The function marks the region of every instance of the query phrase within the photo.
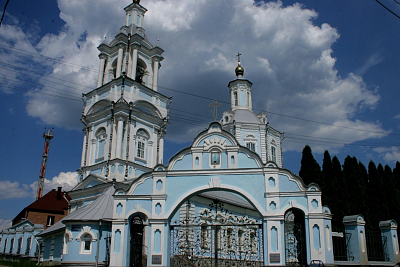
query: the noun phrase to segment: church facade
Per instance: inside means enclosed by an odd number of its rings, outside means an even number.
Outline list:
[[[322,205],[320,188],[315,184],[305,185],[300,177],[283,168],[282,147],[283,134],[269,125],[266,114],[255,114],[252,109],[251,82],[244,78],[244,70],[239,60],[235,70],[236,78],[228,84],[231,100],[231,109],[224,112],[220,121],[210,123],[209,127],[195,137],[191,145],[175,154],[168,164],[164,164],[163,154],[164,138],[169,121],[169,107],[171,100],[157,91],[158,73],[161,66],[163,48],[150,44],[143,26],[146,9],[136,0],[126,7],[126,23],[111,42],[98,45],[100,62],[97,89],[85,94],[82,118],[84,135],[80,173],[82,181],[68,194],[71,198],[69,215],[36,236],[41,244],[40,257],[43,262],[57,262],[64,266],[259,266],[307,265],[311,260],[318,260],[330,265],[335,264],[332,238],[331,211]],[[356,231],[354,236],[361,237],[357,231],[363,227],[362,217],[348,218],[347,225]],[[386,222],[385,227],[394,248],[398,241],[392,236],[398,225],[394,222]],[[399,258],[398,249],[391,252],[393,261]],[[357,262],[365,264],[365,259],[360,255]],[[352,239],[355,246],[364,241]]]

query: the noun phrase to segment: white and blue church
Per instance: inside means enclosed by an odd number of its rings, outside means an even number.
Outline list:
[[[304,266],[317,259],[328,265],[339,265],[334,256],[333,238],[341,235],[332,231],[331,221],[332,215],[328,207],[322,205],[320,188],[315,184],[305,185],[302,179],[283,167],[282,148],[283,134],[269,125],[267,115],[263,113],[255,114],[252,109],[252,83],[244,77],[244,70],[239,59],[235,70],[236,78],[228,83],[231,103],[230,110],[224,112],[220,121],[210,123],[208,128],[196,136],[190,146],[178,152],[166,163],[163,157],[164,139],[169,122],[169,107],[171,99],[158,92],[158,74],[163,58],[163,48],[150,44],[143,26],[146,9],[136,0],[126,7],[126,23],[111,42],[105,41],[98,46],[100,62],[97,88],[85,94],[82,118],[84,136],[80,172],[81,182],[68,194],[71,198],[68,216],[35,236],[40,246],[40,261],[70,266],[111,266],[115,267],[168,266]],[[347,233],[353,233],[347,243],[352,249],[352,264],[368,265],[365,241],[364,219],[360,214],[343,218]],[[382,222],[382,233],[387,236],[387,252],[392,263],[400,261],[397,236],[397,224],[393,221]]]

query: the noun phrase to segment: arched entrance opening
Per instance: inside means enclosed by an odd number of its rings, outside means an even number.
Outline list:
[[[285,247],[285,260],[286,266],[307,266],[307,253],[306,249],[305,226],[305,218],[304,213],[299,209],[293,208],[288,210],[285,214],[284,219],[284,225]]]
[[[204,191],[185,199],[176,211],[170,218],[170,267],[185,266],[208,266],[212,267],[231,266],[263,266],[263,236],[262,217],[256,208],[244,197],[236,193],[229,191]]]
[[[144,223],[144,218],[138,215],[134,215],[130,220],[130,250],[129,267],[140,267],[147,266],[147,252],[145,248]]]

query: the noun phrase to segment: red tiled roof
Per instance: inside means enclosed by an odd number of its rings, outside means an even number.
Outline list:
[[[59,214],[64,214],[64,211],[68,209],[69,202],[72,198],[67,193],[62,191],[60,186],[58,189],[54,189],[49,192],[42,197],[23,209],[13,220],[13,224],[19,221],[19,219],[24,217],[26,211],[34,211]],[[67,202],[64,197],[64,192],[67,199],[69,200]]]
[[[56,212],[64,212],[65,209],[68,209],[68,202],[65,200],[64,195],[65,192],[59,191],[55,189],[53,189],[45,195],[34,202],[24,209],[33,210],[51,211]],[[67,197],[68,201],[72,199],[66,193],[66,199]]]

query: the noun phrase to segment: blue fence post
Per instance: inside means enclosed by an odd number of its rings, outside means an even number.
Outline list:
[[[343,221],[345,228],[345,233],[351,233],[351,236],[349,244],[353,253],[354,259],[355,262],[359,262],[362,266],[368,264],[368,259],[366,242],[365,229],[365,223],[364,219],[362,215],[353,215],[349,216],[344,216]]]

